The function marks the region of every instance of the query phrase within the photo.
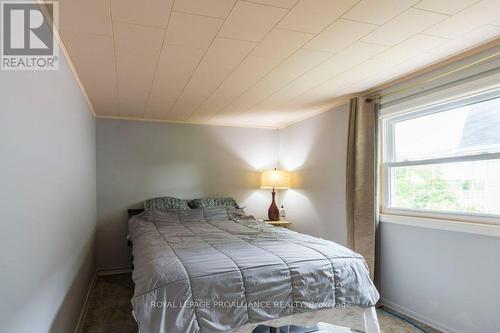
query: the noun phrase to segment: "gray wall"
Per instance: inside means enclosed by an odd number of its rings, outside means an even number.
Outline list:
[[[2,213],[0,237],[0,331],[9,333],[72,332],[75,326],[95,269],[94,244],[96,213],[95,142],[95,121],[81,92],[66,63],[61,58],[60,69],[56,71],[0,71],[0,153],[2,157],[0,165],[0,209]]]
[[[500,263],[499,259],[500,247],[500,238],[494,237],[416,227],[382,222],[380,226],[381,242],[380,254],[382,299],[388,304],[435,326],[456,332],[467,333],[498,332],[500,325]]]
[[[98,268],[103,269],[130,267],[130,254],[125,239],[128,231],[126,208],[140,207],[145,199],[157,196],[174,196],[188,199],[207,196],[234,196],[241,205],[246,206],[246,211],[258,218],[265,217],[270,201],[270,191],[259,189],[260,170],[275,167],[277,163],[278,149],[278,132],[274,130],[205,126],[98,119],[97,124],[97,199],[98,204],[97,261]]]
[[[345,245],[347,236],[345,198],[348,119],[349,115],[348,105],[344,105],[337,108],[291,126],[280,131],[280,163],[282,167],[293,171],[292,176],[293,189],[279,192],[280,197],[287,213],[288,219],[294,223],[292,229],[319,237],[332,240],[341,244]]]

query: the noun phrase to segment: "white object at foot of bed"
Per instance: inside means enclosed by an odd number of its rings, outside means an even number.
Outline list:
[[[375,307],[368,308],[352,307],[346,307],[344,308],[339,308],[327,309],[311,312],[300,313],[263,322],[255,323],[250,323],[227,332],[228,333],[250,333],[259,325],[266,325],[272,327],[278,327],[290,325],[295,325],[301,327],[313,327],[319,323],[326,323],[338,326],[347,327],[359,331],[363,331],[366,333],[380,333],[380,330]]]
[[[363,315],[364,315],[365,331],[367,333],[380,333],[380,329],[378,321],[378,319],[375,307],[365,308]]]

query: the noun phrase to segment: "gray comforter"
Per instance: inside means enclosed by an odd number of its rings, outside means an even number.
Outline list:
[[[372,307],[380,297],[370,279],[364,259],[359,255],[336,243],[271,226],[253,219],[245,218],[233,208],[219,207],[202,209],[163,211],[147,211],[129,220],[130,235],[133,244],[135,293],[132,300],[133,312],[142,333],[225,332],[252,322],[256,323],[300,313],[335,307],[351,306]]]

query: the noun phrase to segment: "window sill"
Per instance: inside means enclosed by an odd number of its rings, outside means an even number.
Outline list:
[[[400,215],[380,214],[379,218],[380,222],[398,224],[409,226],[457,232],[490,236],[495,237],[500,237],[500,225],[481,223],[448,220],[442,219],[437,219]]]

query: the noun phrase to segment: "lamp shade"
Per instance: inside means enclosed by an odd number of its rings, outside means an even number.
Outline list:
[[[261,179],[261,188],[287,189],[291,188],[291,175],[289,171],[283,170],[279,170],[275,169],[273,170],[267,170],[262,172]]]

